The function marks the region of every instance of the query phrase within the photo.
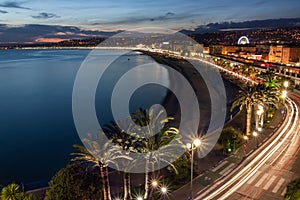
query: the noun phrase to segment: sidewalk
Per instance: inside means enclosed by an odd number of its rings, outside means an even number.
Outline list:
[[[195,153],[195,161],[198,164],[197,171],[200,175],[193,180],[193,187],[194,197],[197,196],[197,192],[216,181],[218,179],[230,173],[244,158],[252,153],[255,149],[263,143],[280,127],[282,122],[286,115],[285,109],[282,113],[283,107],[279,107],[276,111],[273,119],[269,126],[263,129],[263,130],[259,135],[256,142],[255,138],[250,138],[246,145],[245,152],[243,146],[236,150],[234,154],[228,157],[224,158],[218,151],[214,150],[207,155],[207,157],[201,159],[197,159]],[[179,189],[173,192],[169,195],[169,199],[175,200],[179,199],[181,200],[185,200],[189,198],[190,190],[190,184],[186,184],[186,185]],[[236,116],[238,120],[242,116]],[[242,113],[239,114],[242,115]]]

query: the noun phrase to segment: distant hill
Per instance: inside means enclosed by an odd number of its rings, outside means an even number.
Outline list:
[[[199,34],[216,32],[225,31],[245,31],[249,30],[250,31],[260,29],[284,28],[293,28],[300,27],[300,18],[292,18],[288,19],[278,19],[256,20],[252,21],[236,22],[231,22],[215,23],[211,23],[206,25],[202,25],[198,27],[193,30],[184,30],[186,29],[179,31],[185,34]]]

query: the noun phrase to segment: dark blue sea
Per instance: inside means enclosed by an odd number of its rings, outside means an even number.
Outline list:
[[[72,92],[76,74],[81,64],[91,50],[7,50],[5,51],[0,51],[0,184],[6,184],[12,181],[17,182],[29,182],[47,179],[51,178],[58,170],[66,165],[70,159],[70,154],[73,150],[72,144],[80,144],[80,140],[78,136],[74,125],[72,113]],[[132,52],[121,57],[113,63],[105,73],[99,83],[95,101],[99,121],[102,125],[112,120],[112,115],[110,111],[110,98],[113,87],[122,74],[137,65],[148,63],[152,58],[136,52]],[[167,89],[156,85],[148,85],[134,93],[130,106],[132,112],[140,107],[144,108],[148,108],[152,105],[163,101],[167,93]],[[168,75],[167,70],[162,70],[157,73],[157,78],[168,81]],[[144,75],[148,72],[140,72]]]

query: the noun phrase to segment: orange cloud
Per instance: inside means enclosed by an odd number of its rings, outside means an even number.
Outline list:
[[[61,42],[62,41],[66,39],[58,38],[44,38],[40,37],[42,38],[36,38],[35,41],[36,42],[51,43]]]

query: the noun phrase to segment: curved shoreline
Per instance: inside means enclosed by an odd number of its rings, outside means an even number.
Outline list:
[[[207,91],[205,83],[202,79],[201,75],[199,75],[198,71],[193,67],[191,63],[184,59],[165,57],[164,55],[157,53],[138,50],[148,56],[149,56],[157,62],[161,64],[166,65],[176,70],[182,74],[189,82],[195,92],[198,99],[201,103],[205,102],[205,106],[202,105],[202,110],[200,107],[201,113],[201,119],[203,115],[206,118],[204,122],[208,124],[199,123],[199,130],[205,130],[209,124],[210,116],[210,110],[203,107],[205,107],[209,107],[210,103],[210,97],[206,98],[200,95]],[[166,109],[171,112],[167,114],[175,118],[174,123],[170,124],[177,127],[179,123],[178,117],[180,116],[180,108],[177,104],[177,99],[173,93],[169,91],[166,96],[162,103]],[[239,86],[232,82],[228,80],[220,73],[224,83],[226,94],[227,106],[227,110],[230,103],[232,98],[233,98],[240,88]],[[225,121],[223,125],[224,127],[230,120],[230,114],[226,111],[226,117]],[[236,115],[237,111],[233,114]]]

